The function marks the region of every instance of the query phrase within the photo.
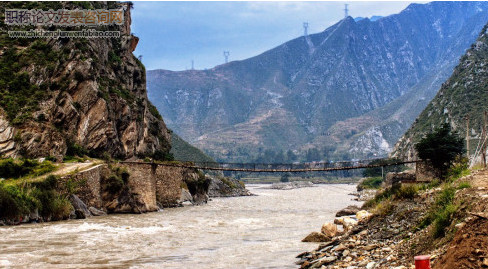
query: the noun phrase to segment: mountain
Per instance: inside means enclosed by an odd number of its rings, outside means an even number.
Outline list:
[[[461,58],[450,78],[444,83],[435,97],[422,112],[402,138],[398,142],[392,155],[404,159],[414,159],[416,154],[413,146],[418,142],[423,135],[430,132],[444,123],[449,123],[454,130],[460,135],[464,137],[466,133],[466,115],[469,115],[469,130],[471,143],[470,144],[470,154],[474,153],[481,136],[481,132],[484,111],[488,111],[488,93],[486,89],[488,85],[488,25],[486,25],[481,32],[477,40],[472,44],[470,49]]]
[[[488,19],[488,2],[434,2],[427,4],[412,4],[400,13],[373,21],[366,19],[355,22],[353,18],[349,17],[319,33],[297,38],[247,60],[231,62],[208,70],[193,70],[177,72],[162,70],[152,70],[147,72],[148,95],[165,118],[167,124],[183,138],[218,160],[235,161],[249,161],[268,149],[287,151],[291,149],[302,156],[311,148],[319,149],[325,157],[339,159],[387,154],[395,143],[435,94],[441,83],[447,79],[459,58],[476,38],[479,32]]]
[[[130,3],[123,4],[115,2],[1,2],[2,9],[15,8],[52,10],[65,9],[125,9],[124,14],[125,22],[121,25],[101,26],[101,30],[120,31],[121,38],[9,38],[7,30],[34,30],[36,26],[15,27],[5,24],[5,14],[1,14],[0,60],[0,155],[16,157],[30,157],[63,156],[68,153],[79,152],[99,157],[107,153],[114,157],[122,159],[152,155],[158,152],[160,156],[168,153],[170,149],[170,134],[158,111],[147,99],[145,69],[141,62],[132,54],[139,39],[130,33]],[[78,29],[73,27],[63,27],[55,29],[66,30]],[[40,27],[46,31],[51,28]]]
[[[170,153],[173,154],[175,160],[180,161],[190,161],[202,163],[215,163],[215,161],[210,157],[197,148],[185,141],[172,131],[171,139],[172,145],[171,143],[171,148]]]

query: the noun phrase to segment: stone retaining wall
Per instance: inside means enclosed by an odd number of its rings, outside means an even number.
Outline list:
[[[181,195],[181,188],[182,184],[189,176],[193,181],[195,176],[193,172],[186,168],[165,166],[147,163],[121,163],[116,166],[125,167],[130,174],[128,181],[130,187],[130,191],[137,196],[137,200],[144,205],[144,211],[156,211],[161,207],[168,207],[175,206],[179,203],[179,199]],[[102,188],[104,181],[109,175],[113,173],[106,164],[101,164],[83,171],[61,177],[59,184],[59,191],[65,192],[71,188],[74,193],[89,207],[94,207],[100,209],[105,210],[104,206],[108,201],[104,201],[104,197]]]

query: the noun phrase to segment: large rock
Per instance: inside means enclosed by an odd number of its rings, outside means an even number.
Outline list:
[[[346,216],[342,217],[340,217],[335,219],[334,222],[335,224],[342,225],[346,231],[350,230],[350,229],[358,224],[358,221],[350,217]]]
[[[98,216],[107,215],[107,213],[101,210],[97,209],[94,207],[89,207],[89,211],[91,212],[93,216]]]
[[[91,217],[92,215],[90,211],[86,205],[78,196],[74,194],[70,194],[69,199],[75,211],[76,217],[78,219],[84,219],[88,217]]]
[[[360,222],[364,222],[362,223],[369,221],[373,215],[367,211],[363,210],[360,211],[356,213],[356,217],[359,223]]]
[[[326,236],[331,237],[331,238],[336,236],[339,232],[337,228],[337,225],[330,223],[324,223],[321,229],[321,233],[325,234]]]
[[[211,177],[207,176],[207,179],[211,181],[208,190],[208,196],[212,198],[215,197],[229,197],[244,196],[248,196],[252,195],[239,180],[231,178],[223,178]]]
[[[302,238],[302,242],[326,242],[331,240],[331,238],[324,234],[320,232],[313,232],[311,233],[303,239]]]
[[[182,187],[180,198],[178,202],[180,203],[191,202],[189,203],[193,204],[193,198],[190,192],[187,190],[183,188]]]
[[[361,210],[360,209],[359,207],[354,205],[351,205],[341,210],[336,213],[336,217],[348,216],[352,215],[356,215],[357,212]]]

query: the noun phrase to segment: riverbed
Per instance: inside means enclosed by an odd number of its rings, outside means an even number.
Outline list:
[[[349,194],[355,190],[355,185],[320,185],[313,187],[285,190],[264,189],[262,185],[247,185],[248,189],[258,196],[213,199],[206,205],[166,209],[162,211],[139,215],[111,215],[86,219],[15,226],[0,227],[0,268],[168,268],[298,268],[294,263],[296,254],[316,248],[317,243],[302,243],[301,239],[312,231],[319,231],[323,223],[333,221],[335,213],[348,205],[357,204]]]

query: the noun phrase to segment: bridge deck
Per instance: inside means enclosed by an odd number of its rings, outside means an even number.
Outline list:
[[[317,167],[317,164],[240,164],[218,163],[212,163],[212,165],[197,165],[189,163],[181,163],[137,162],[124,161],[120,163],[143,164],[147,164],[163,166],[176,167],[195,169],[219,171],[247,172],[268,173],[278,173],[289,172],[293,173],[300,172],[318,172],[335,171],[348,170],[383,167],[407,164],[418,163],[420,161],[407,161],[388,164],[376,164],[372,165],[368,164],[361,164],[361,162],[356,162],[358,165],[333,167],[327,167],[331,164],[318,164],[322,167]],[[292,167],[303,166],[305,165],[315,166],[314,167],[296,168]],[[275,166],[277,168],[259,168],[259,166],[266,166],[271,167]],[[252,167],[244,167],[241,166],[252,166]],[[352,162],[344,162],[349,164]],[[234,167],[228,167],[233,165]],[[235,167],[236,166],[240,166],[242,167]],[[288,167],[290,168],[283,168]]]

